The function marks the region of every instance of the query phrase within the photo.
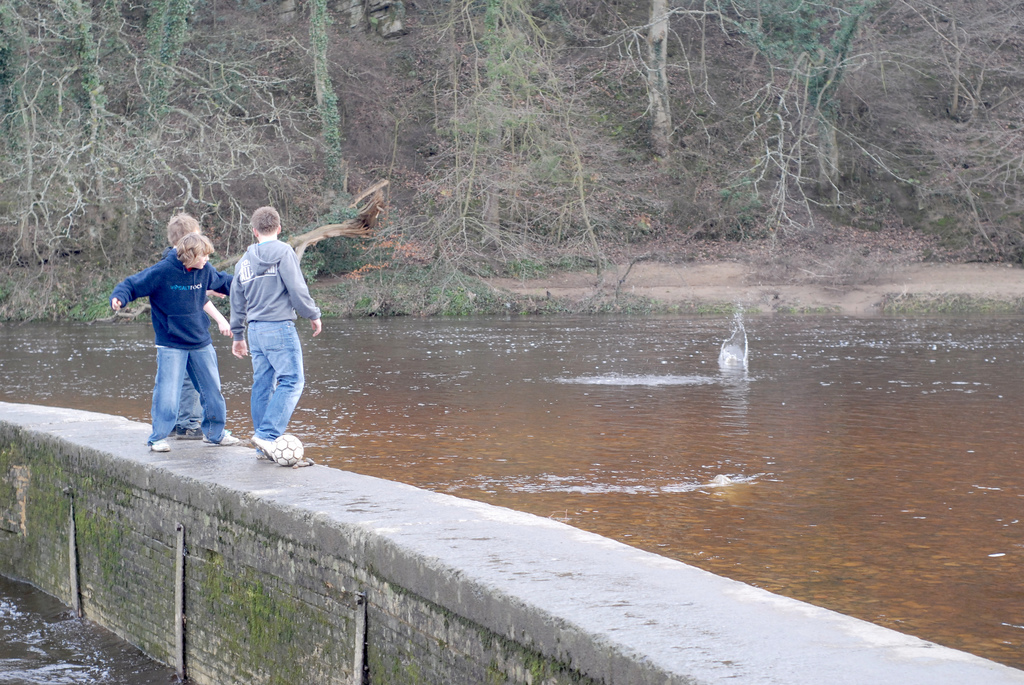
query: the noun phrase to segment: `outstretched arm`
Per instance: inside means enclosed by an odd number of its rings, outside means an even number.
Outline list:
[[[134,300],[152,295],[154,285],[162,282],[159,276],[161,272],[161,262],[121,281],[112,291],[109,301],[112,309],[118,311],[126,306]]]
[[[228,322],[211,301],[207,300],[203,308],[206,313],[217,323],[219,332],[225,336],[231,336],[232,334],[230,326]]]

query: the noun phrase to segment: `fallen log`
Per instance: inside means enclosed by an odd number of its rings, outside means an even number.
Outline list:
[[[371,186],[352,201],[348,208],[355,209],[366,197],[370,198],[354,218],[346,220],[340,223],[323,225],[301,235],[293,236],[287,242],[295,251],[300,261],[308,247],[328,238],[335,237],[349,237],[366,238],[372,236],[380,215],[384,209],[384,198],[383,189],[390,184],[388,180],[382,180]],[[235,264],[243,255],[239,255],[219,261],[215,266],[218,270],[225,270]]]
[[[370,200],[358,213],[356,217],[337,224],[327,224],[299,236],[295,236],[288,240],[288,244],[293,247],[300,261],[307,248],[327,238],[336,237],[370,237],[384,208],[384,200],[383,189],[390,183],[386,179],[375,184],[354,199],[349,208],[356,208],[361,201],[369,196]]]

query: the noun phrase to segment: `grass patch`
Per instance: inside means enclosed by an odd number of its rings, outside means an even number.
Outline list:
[[[663,313],[670,313],[715,316],[730,316],[740,313],[747,313],[752,314],[761,313],[755,308],[745,308],[733,302],[711,302],[689,301],[691,302],[676,303],[669,305],[664,305]]]
[[[478,278],[464,274],[431,267],[409,266],[396,269],[382,269],[358,278],[347,278],[327,284],[310,284],[311,293],[326,316],[351,317],[391,316],[461,316],[503,313],[517,310],[516,297],[497,291]]]
[[[978,314],[1024,314],[1024,299],[1020,298],[1005,300],[996,300],[988,298],[980,298],[967,295],[934,295],[889,294],[883,298],[881,306],[882,313],[888,315],[955,315]]]
[[[62,271],[16,268],[10,270],[0,285],[0,321],[23,321],[40,320],[89,321],[112,315],[108,298],[114,287],[122,279],[115,276],[106,275],[103,269],[93,270],[82,268]]]
[[[842,312],[842,308],[838,306],[828,306],[821,305],[817,306],[781,306],[775,309],[775,312],[779,314],[800,315],[816,315],[837,314]]]

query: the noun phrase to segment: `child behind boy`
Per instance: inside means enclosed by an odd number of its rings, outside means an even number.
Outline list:
[[[209,331],[209,321],[203,310],[207,290],[229,294],[232,275],[215,270],[207,261],[214,248],[209,239],[198,233],[190,233],[181,238],[174,253],[169,252],[160,262],[126,279],[116,286],[111,296],[111,306],[115,311],[138,297],[149,297],[157,352],[157,368],[151,412],[152,430],[147,442],[153,452],[170,452],[166,438],[174,428],[184,376],[187,374],[199,392],[204,415],[201,427],[207,443],[233,446],[241,441],[225,430],[226,407],[221,388],[216,354]]]
[[[179,406],[173,435],[178,439],[201,439],[203,435],[200,426],[202,418],[202,411],[199,395],[186,373],[183,381]],[[201,227],[198,221],[189,214],[181,213],[171,218],[167,226],[167,238],[170,246],[162,255],[166,258],[168,253],[174,250],[181,238],[190,233],[201,233]],[[219,332],[226,336],[232,336],[229,323],[212,302],[208,299],[202,309],[217,323]]]

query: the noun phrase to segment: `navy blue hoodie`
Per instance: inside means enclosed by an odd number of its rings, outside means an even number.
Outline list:
[[[114,288],[110,299],[117,298],[123,306],[140,297],[149,297],[156,345],[187,350],[198,349],[213,343],[209,331],[210,321],[204,310],[207,289],[230,295],[231,274],[217,271],[208,263],[200,270],[188,270],[178,258],[175,250],[170,247],[160,262],[124,280]]]

